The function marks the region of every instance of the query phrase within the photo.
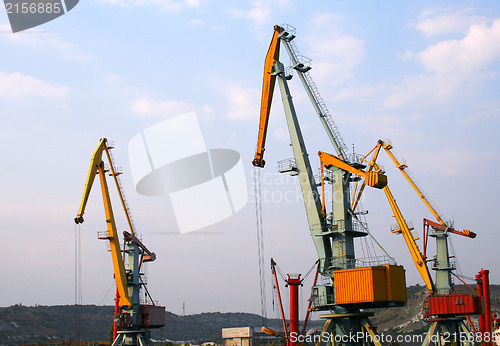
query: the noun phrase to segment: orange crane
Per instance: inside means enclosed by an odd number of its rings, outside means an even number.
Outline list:
[[[328,217],[321,205],[320,196],[311,165],[288,83],[292,76],[279,59],[281,43],[290,57],[291,67],[297,74],[328,137],[338,156],[344,160],[351,159],[347,149],[308,71],[312,68],[307,63],[307,59],[299,55],[293,41],[295,37],[294,28],[287,25],[274,27],[273,36],[265,60],[257,148],[252,162],[254,166],[261,168],[265,166],[264,154],[267,131],[274,88],[277,81],[280,91],[294,158],[286,161],[288,165],[280,167],[280,173],[288,172],[298,177],[310,232],[318,255],[318,270],[324,280],[313,287],[311,299],[314,311],[326,311],[330,313],[320,316],[326,320],[322,333],[342,338],[358,333],[368,336],[375,341],[366,344],[380,345],[376,332],[369,319],[373,313],[363,310],[367,308],[401,306],[407,301],[404,268],[395,264],[394,260],[388,256],[367,260],[355,257],[355,240],[369,235],[367,229],[350,210],[350,173],[332,183],[332,188],[337,196],[342,198],[332,198],[332,213]],[[384,186],[384,177],[374,173],[367,173],[368,180],[375,186]]]
[[[113,162],[111,152],[112,147],[108,143],[107,139],[103,138],[93,154],[80,208],[75,220],[76,225],[84,222],[84,214],[86,207],[95,178],[99,176],[108,232],[98,232],[98,238],[109,241],[117,289],[116,306],[115,310],[113,346],[126,345],[152,345],[147,332],[148,328],[162,328],[165,324],[165,307],[155,305],[142,279],[141,267],[143,262],[150,262],[156,259],[155,253],[150,251],[136,236],[134,228],[118,177],[121,173],[117,172]],[[122,252],[118,234],[106,177],[108,171],[114,180],[130,231],[123,231],[124,243],[124,248]],[[143,287],[150,298],[151,304],[140,304],[140,291]],[[109,165],[109,171],[105,166],[103,158],[105,152]]]

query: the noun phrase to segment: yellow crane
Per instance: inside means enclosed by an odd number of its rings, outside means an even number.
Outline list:
[[[165,323],[165,307],[155,305],[151,298],[151,304],[141,304],[139,296],[141,287],[145,289],[150,298],[149,293],[142,279],[140,270],[142,263],[154,261],[156,257],[155,253],[150,251],[136,236],[134,228],[118,177],[120,173],[116,171],[110,150],[113,147],[108,144],[107,138],[102,138],[92,157],[88,175],[85,186],[82,201],[77,215],[74,220],[77,225],[84,222],[84,214],[95,178],[99,176],[107,226],[107,232],[99,233],[98,238],[109,241],[117,290],[117,301],[115,313],[114,346],[129,344],[129,342],[140,345],[152,345],[146,329],[163,327]],[[119,239],[106,177],[107,173],[114,179],[130,232],[124,230],[123,234],[125,247],[124,252],[128,261],[126,266]],[[103,158],[105,152],[109,165],[109,169],[106,168]]]
[[[120,306],[131,306],[132,304],[128,291],[127,281],[124,264],[121,253],[119,237],[118,235],[108,187],[106,179],[106,171],[104,162],[102,157],[105,152],[109,162],[111,162],[109,155],[110,148],[107,144],[107,138],[102,138],[92,157],[89,171],[80,208],[74,223],[80,224],[84,222],[83,217],[91,190],[96,176],[99,175],[106,219],[107,229],[107,238],[109,241],[113,264],[115,278],[120,297]],[[128,214],[125,208],[125,213],[130,228],[131,234],[135,234]],[[116,182],[117,174],[113,165],[110,165],[111,173]],[[120,199],[124,203],[123,195],[118,187]]]
[[[422,345],[429,345],[433,343],[435,332],[439,336],[455,331],[466,334],[470,333],[469,329],[464,322],[464,316],[470,321],[468,315],[484,315],[484,302],[476,293],[469,295],[464,294],[456,295],[451,277],[455,268],[450,261],[447,239],[449,232],[470,238],[475,238],[476,234],[468,230],[455,230],[448,221],[447,223],[406,170],[408,165],[399,161],[391,151],[392,147],[390,143],[379,140],[376,146],[360,160],[363,167],[369,166],[364,170],[353,167],[337,157],[323,152],[319,152],[322,167],[334,166],[352,173],[365,179],[358,191],[358,181],[354,189],[351,208],[354,212],[366,185],[383,189],[399,226],[400,227],[392,232],[403,235],[414,262],[430,293],[425,303],[426,309],[426,315],[431,324]],[[424,219],[424,254],[421,253],[416,243],[418,237],[414,237],[396,202],[387,184],[387,178],[376,162],[381,148],[385,151],[438,222]],[[433,260],[433,270],[436,270],[436,280],[433,281],[427,266],[426,250],[428,236],[436,237],[436,255]],[[460,341],[456,345],[471,345],[475,343]],[[428,232],[431,227],[433,232]],[[372,154],[371,159],[367,158]],[[385,185],[378,182],[385,182]]]
[[[402,233],[413,260],[429,291],[434,292],[434,285],[424,257],[419,249],[409,227],[392,194],[388,185],[387,177],[384,173],[378,166],[375,161],[380,150],[376,150],[367,169],[363,170],[354,167],[346,163],[337,157],[333,155],[320,151],[318,154],[320,158],[321,165],[327,167],[334,166],[352,173],[364,179],[362,188],[366,185],[383,190],[386,196],[399,227],[398,233]],[[359,194],[352,200],[358,203],[362,189]],[[322,178],[322,185],[324,183]],[[353,211],[355,209],[351,207]]]

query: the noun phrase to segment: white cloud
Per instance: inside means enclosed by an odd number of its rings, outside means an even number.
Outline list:
[[[188,21],[188,23],[194,26],[201,26],[205,23],[201,20],[199,19],[192,19]]]
[[[386,107],[398,107],[416,99],[440,103],[448,100],[458,93],[468,92],[482,84],[487,77],[486,70],[493,61],[500,59],[500,19],[496,19],[489,27],[482,19],[478,24],[471,25],[462,39],[445,40],[431,46],[415,55],[414,59],[421,64],[427,73],[406,77],[402,83],[395,88],[393,93],[383,100]],[[436,28],[433,32],[439,32]]]
[[[419,22],[415,24],[415,29],[420,32],[426,37],[430,37],[438,35],[449,34],[459,32],[466,33],[470,26],[480,23],[485,24],[486,22],[486,17],[470,15],[468,10],[466,10],[455,13],[447,13],[435,15],[435,12],[428,12],[421,15]]]
[[[228,100],[229,107],[226,117],[233,120],[238,120],[256,118],[258,110],[255,106],[260,104],[260,90],[253,88],[246,88],[238,84],[232,84],[223,90]]]
[[[467,74],[478,72],[494,60],[500,58],[500,19],[496,19],[490,27],[483,23],[472,25],[470,26],[466,36],[460,40],[450,40],[444,41],[430,47],[419,53],[415,58],[422,63],[427,71],[439,74]]]
[[[415,100],[419,100],[420,104],[425,105],[432,103],[441,103],[447,101],[454,93],[460,81],[456,76],[447,76],[431,74],[431,75],[420,74],[412,76],[405,77],[402,82],[395,87],[390,95],[383,99],[383,106],[390,108],[396,108]]]
[[[256,0],[252,2],[252,8],[245,10],[232,8],[230,13],[233,17],[240,18],[248,19],[252,21],[258,28],[270,22],[272,15],[272,2],[269,0]]]
[[[309,42],[311,47],[309,51],[313,64],[314,75],[316,80],[323,83],[334,84],[340,83],[348,79],[352,76],[351,71],[355,66],[359,64],[365,54],[364,47],[364,41],[343,33],[337,26],[338,19],[332,14],[321,14],[313,19],[313,29],[310,35],[305,41]]]
[[[145,116],[174,116],[188,112],[192,111],[196,108],[194,104],[187,103],[183,101],[156,101],[150,100],[143,98],[137,98],[132,100],[130,106],[131,109],[134,113]]]
[[[70,89],[65,86],[55,86],[30,76],[24,75],[20,73],[16,73],[8,74],[0,71],[0,97],[7,98],[20,98],[35,95],[45,97],[64,97],[69,93]]]

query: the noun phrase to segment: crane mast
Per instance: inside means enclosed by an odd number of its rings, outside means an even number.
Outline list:
[[[280,42],[283,43],[292,61],[292,67],[297,71],[313,105],[319,117],[327,130],[328,135],[333,145],[340,155],[345,155],[345,145],[338,144],[343,142],[326,109],[318,100],[322,100],[308,73],[310,67],[300,62],[292,41],[296,36],[281,26],[275,26],[272,40],[265,60],[258,140],[256,153],[252,164],[257,167],[264,167],[265,163],[264,159],[265,141],[275,82],[277,78],[279,86],[294,155],[294,161],[288,161],[288,166],[282,165],[280,172],[296,172],[299,178],[310,230],[320,261],[320,271],[323,275],[332,276],[334,270],[353,268],[355,262],[354,245],[353,238],[368,235],[364,232],[354,231],[352,217],[348,211],[349,205],[349,176],[345,176],[339,169],[338,173],[340,178],[335,180],[333,187],[336,194],[343,196],[342,201],[333,201],[333,218],[328,222],[321,212],[321,205],[308,154],[287,82],[292,77],[287,75],[284,66],[279,60]],[[334,230],[327,227],[327,222],[331,223]]]

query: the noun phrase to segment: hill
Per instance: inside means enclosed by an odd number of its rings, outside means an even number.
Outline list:
[[[8,307],[0,308],[0,346],[8,346],[31,342],[49,342],[78,340],[85,341],[109,340],[111,332],[114,308],[110,306],[96,306],[92,305],[78,306],[29,306],[16,305]],[[168,339],[174,341],[192,341],[196,342],[211,341],[220,341],[222,328],[252,326],[258,331],[262,325],[262,319],[259,315],[246,313],[224,313],[216,312],[182,316],[166,312],[166,326],[158,330],[152,330],[152,337],[158,339]],[[427,325],[422,319],[421,305],[427,294],[425,286],[410,286],[408,290],[408,302],[406,307],[376,310],[372,322],[377,326],[379,331],[383,331],[391,333],[422,333],[427,329]],[[500,285],[491,285],[492,306],[500,311]],[[281,321],[274,319],[269,319],[268,326],[276,330],[282,330]],[[321,329],[323,321],[312,321],[310,327]],[[75,322],[77,315],[80,322],[78,329]],[[464,287],[458,287],[456,291],[464,291]]]

